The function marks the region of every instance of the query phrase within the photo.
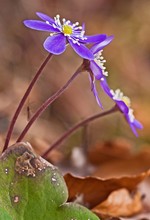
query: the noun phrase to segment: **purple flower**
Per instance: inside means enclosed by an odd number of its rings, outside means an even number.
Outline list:
[[[103,48],[109,44],[113,39],[113,36],[108,36],[110,37],[107,37],[102,41],[93,45],[90,50],[94,56],[94,60],[91,60],[87,62],[85,60],[86,64],[86,68],[89,73],[90,78],[89,76],[91,87],[91,89],[94,95],[99,106],[102,108],[102,105],[100,100],[98,94],[96,87],[96,83],[95,85],[96,80],[99,80],[105,76],[108,76],[108,72],[106,71],[106,67],[104,65],[106,61],[102,55]]]
[[[105,77],[102,77],[100,81],[101,86],[105,92],[116,104],[116,105],[119,109],[124,115],[126,120],[130,126],[133,132],[137,137],[138,135],[136,129],[142,129],[143,127],[143,126],[139,121],[135,119],[133,112],[133,109],[130,107],[131,105],[130,99],[121,92],[120,89],[118,89],[114,91],[111,89],[110,89],[108,85]]]
[[[91,60],[94,59],[93,53],[83,44],[91,43],[95,43],[102,42],[105,38],[106,40],[106,35],[102,34],[90,36],[86,36],[85,33],[85,29],[84,25],[80,26],[79,27],[79,22],[73,23],[69,20],[64,19],[60,20],[60,16],[58,15],[53,19],[50,17],[42,13],[38,12],[37,11],[36,15],[42,19],[43,20],[25,20],[24,22],[25,26],[29,27],[29,28],[41,31],[51,32],[50,36],[48,36],[43,45],[46,50],[51,53],[54,54],[58,55],[64,52],[66,48],[66,44],[68,44],[69,43],[76,53],[80,56],[85,59]]]

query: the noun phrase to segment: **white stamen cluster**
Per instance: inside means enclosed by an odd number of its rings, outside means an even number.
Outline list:
[[[130,97],[124,96],[123,92],[119,89],[114,90],[116,91],[110,90],[110,91],[113,96],[113,99],[116,100],[120,101],[120,100],[124,101],[127,106],[130,107],[131,103],[130,99],[128,98]]]
[[[102,72],[104,76],[108,76],[108,71],[106,71],[106,67],[103,65],[107,62],[106,61],[102,55],[103,50],[99,51],[95,56],[95,59],[94,60],[97,64],[102,70]]]
[[[62,21],[61,23],[60,16],[61,15],[56,15],[54,18],[55,24],[54,22],[53,27],[59,29],[60,32],[64,34],[64,36],[65,36],[72,40],[73,43],[76,44],[80,45],[79,41],[82,40],[84,40],[88,38],[84,37],[85,31],[84,31],[82,26],[79,26],[79,22],[72,23],[70,20],[65,20],[67,19],[63,18]],[[69,29],[70,27],[71,33],[65,33],[64,31],[64,27],[66,27],[67,25]],[[49,34],[52,36],[55,34],[53,33]],[[46,21],[47,24],[50,24],[48,23],[50,22]]]

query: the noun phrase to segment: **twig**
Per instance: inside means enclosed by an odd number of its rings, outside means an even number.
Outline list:
[[[36,73],[34,77],[30,83],[27,89],[18,106],[13,116],[8,129],[6,137],[4,146],[3,151],[4,152],[7,148],[9,144],[10,139],[14,128],[14,126],[19,115],[23,107],[25,102],[31,91],[33,87],[40,75],[41,75],[42,71],[52,56],[52,54],[48,54],[47,58],[45,60],[40,67]]]

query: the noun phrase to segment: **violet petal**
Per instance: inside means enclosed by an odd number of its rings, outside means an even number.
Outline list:
[[[138,120],[134,119],[134,126],[136,126],[136,128],[141,129],[143,129],[143,126]]]
[[[122,111],[124,115],[128,114],[129,110],[128,106],[124,103],[126,102],[119,100],[121,101],[113,99],[116,103],[121,111]]]
[[[133,123],[131,123],[128,121],[129,124],[132,131],[137,138],[138,136],[138,134],[135,127]]]
[[[45,22],[37,20],[26,20],[23,22],[26,27],[36,30],[44,31],[53,32],[57,32],[58,30],[50,25],[51,24],[48,24]]]
[[[40,12],[36,12],[36,15],[43,20],[46,21],[50,22],[50,24],[51,24],[55,23],[54,19],[45,14]]]
[[[72,40],[68,39],[69,42],[71,46],[78,55],[85,59],[91,60],[95,58],[94,57],[90,50],[88,48],[81,44],[79,46],[77,43],[73,43]]]
[[[89,75],[90,85],[91,83],[91,89],[95,97],[98,104],[102,109],[103,107],[99,98],[99,97],[96,87],[95,83],[91,78]]]
[[[93,45],[91,49],[90,49],[93,54],[95,54],[101,50],[106,46],[112,41],[114,37],[112,36],[107,37],[104,41],[103,41],[99,43],[94,45],[94,47]]]
[[[88,38],[84,40],[80,40],[80,42],[85,43],[99,43],[105,40],[106,39],[106,35],[104,34],[98,34],[98,35],[84,36],[84,37]]]
[[[100,85],[106,94],[111,98],[113,97],[110,91],[110,88],[105,77],[103,77],[102,79],[101,77],[100,84]]]
[[[51,53],[54,54],[58,55],[64,52],[66,48],[66,39],[64,35],[62,34],[56,34],[58,35],[49,36],[45,41],[43,45],[46,50]]]
[[[136,129],[143,129],[143,125],[137,120],[135,118],[133,122],[132,123],[129,116],[127,114],[126,119],[128,123],[129,123],[130,127],[132,130],[132,131],[136,137],[138,137],[138,133],[137,133]]]
[[[92,72],[97,80],[100,80],[103,76],[101,68],[97,65],[95,61],[90,61],[90,68],[92,71]]]

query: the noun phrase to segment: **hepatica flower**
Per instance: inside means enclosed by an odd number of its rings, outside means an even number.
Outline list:
[[[37,11],[37,16],[42,20],[25,20],[24,22],[25,26],[35,30],[50,32],[50,36],[48,36],[43,45],[46,50],[50,53],[58,55],[64,52],[66,48],[66,44],[68,44],[69,43],[76,53],[82,57],[82,58],[91,60],[95,58],[94,57],[92,53],[84,44],[91,43],[95,43],[103,41],[106,37],[106,35],[102,34],[95,35],[91,36],[86,36],[85,33],[85,29],[84,25],[80,26],[78,22],[73,23],[69,20],[67,20],[64,18],[61,20],[59,15],[56,15],[56,17],[52,18],[42,13],[38,12]]]
[[[102,41],[93,45],[90,50],[92,53],[94,57],[94,60],[86,61],[86,68],[90,75],[89,76],[90,83],[91,85],[91,89],[94,95],[99,106],[102,108],[102,105],[100,101],[96,87],[96,80],[99,80],[105,76],[105,77],[108,76],[108,72],[106,70],[105,63],[106,61],[102,55],[103,49],[106,46],[113,40],[113,36],[108,36],[110,37],[107,37]]]
[[[110,89],[108,85],[105,77],[103,78],[101,78],[101,86],[107,95],[114,101],[115,101],[116,105],[119,109],[124,115],[126,120],[130,126],[133,132],[137,137],[138,135],[136,129],[142,129],[143,127],[143,126],[139,121],[135,119],[135,117],[133,113],[133,109],[131,107],[131,103],[130,99],[121,92],[120,89],[118,89],[114,91],[111,89]]]

